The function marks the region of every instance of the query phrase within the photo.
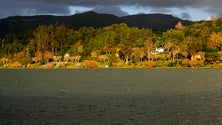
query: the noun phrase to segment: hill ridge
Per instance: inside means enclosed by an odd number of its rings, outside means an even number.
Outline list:
[[[39,26],[40,25],[49,25],[64,24],[64,25],[73,27],[76,29],[78,29],[85,26],[85,27],[89,27],[91,26],[96,28],[100,28],[114,24],[125,23],[129,26],[132,27],[138,27],[149,28],[153,30],[164,31],[174,27],[175,26],[177,22],[181,21],[183,25],[189,25],[194,23],[194,22],[187,20],[183,20],[173,16],[172,15],[164,14],[156,13],[158,14],[143,14],[131,15],[120,17],[110,14],[104,14],[98,13],[91,11],[87,11],[89,12],[80,13],[68,16],[61,16],[45,15],[23,16],[15,16],[9,17],[2,19],[0,19],[0,36],[3,36],[10,33],[15,34],[31,29],[32,30]]]

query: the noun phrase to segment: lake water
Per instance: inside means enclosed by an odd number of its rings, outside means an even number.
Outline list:
[[[0,69],[0,125],[63,125],[141,125],[222,125],[222,69]]]

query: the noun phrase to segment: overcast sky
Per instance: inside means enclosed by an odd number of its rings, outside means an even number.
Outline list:
[[[100,13],[106,13],[113,14],[119,16],[123,16],[141,13],[147,14],[152,13],[157,13],[170,14],[177,17],[184,19],[195,20],[195,21],[200,20],[205,20],[213,15],[217,15],[217,17],[222,17],[222,0],[0,0],[0,18],[4,18],[9,16],[22,15],[20,16],[39,15],[51,14],[54,15],[70,15],[87,11],[94,11]]]

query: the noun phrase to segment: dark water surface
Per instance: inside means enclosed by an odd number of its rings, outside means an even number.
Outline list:
[[[18,69],[0,69],[0,125],[89,125],[222,125],[222,69]]]

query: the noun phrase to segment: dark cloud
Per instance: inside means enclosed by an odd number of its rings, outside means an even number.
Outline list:
[[[96,7],[92,10],[92,11],[100,13],[115,14],[113,15],[119,16],[119,17],[128,15],[128,13],[121,10],[119,7],[115,6],[98,6]]]
[[[42,14],[70,14],[69,6],[89,7],[98,12],[111,13],[120,16],[126,15],[128,13],[123,11],[118,7],[138,6],[139,7],[150,8],[152,13],[153,12],[157,12],[170,13],[170,8],[181,8],[179,9],[188,8],[208,8],[204,10],[209,13],[216,14],[219,16],[222,16],[222,1],[220,0],[1,0],[0,5],[0,18],[8,16],[17,15],[21,15]],[[187,12],[189,11],[187,11],[183,14],[182,12],[182,17],[189,18],[190,18],[189,14]]]
[[[70,10],[69,10],[67,5],[51,4],[37,3],[38,2],[34,3],[30,3],[30,7],[28,7],[28,9],[33,10],[36,12],[34,13],[45,14],[43,13],[48,14],[46,13],[53,14],[66,14],[70,13]]]
[[[213,14],[214,15],[219,16],[217,17],[222,17],[222,8],[206,8],[205,11]]]
[[[22,1],[40,1],[50,3],[51,3],[70,4],[82,6],[93,6],[98,5],[105,6],[126,5],[136,5],[143,6],[160,7],[179,7],[196,6],[220,6],[221,8],[221,0],[19,0]]]
[[[161,8],[151,8],[151,12],[162,13],[167,13],[172,11],[167,8],[159,7]]]
[[[16,15],[21,14],[22,7],[20,3],[14,2],[14,0],[7,0],[5,1],[1,1],[0,8],[0,18],[2,17],[6,17],[10,15]]]
[[[62,4],[63,5],[57,4],[51,4],[40,2],[31,1],[27,2],[23,1],[24,2],[20,2],[13,0],[7,0],[3,2],[1,2],[0,7],[0,18],[9,16],[18,15],[27,15],[44,14],[66,14],[70,13],[70,11],[68,7],[68,5]]]
[[[181,15],[182,20],[183,19],[187,19],[187,20],[191,19],[191,17],[189,13],[185,12],[184,11]]]

